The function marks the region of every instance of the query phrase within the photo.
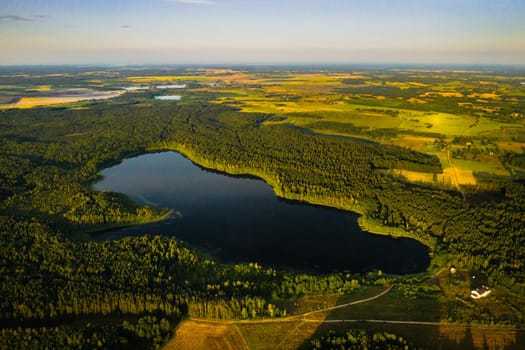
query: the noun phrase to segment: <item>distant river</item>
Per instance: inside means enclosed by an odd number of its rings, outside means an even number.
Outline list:
[[[338,271],[359,272],[380,269],[385,272],[401,274],[425,271],[429,263],[428,248],[413,239],[399,239],[362,232],[357,223],[358,214],[278,199],[269,185],[258,179],[227,175],[203,169],[176,152],[162,152],[130,158],[117,165],[102,171],[104,179],[93,186],[97,190],[107,190],[124,193],[138,203],[171,208],[178,214],[173,218],[162,222],[110,231],[95,236],[93,240],[110,240],[128,236],[151,234],[173,235],[223,262],[257,262],[267,265],[298,270],[323,272]]]

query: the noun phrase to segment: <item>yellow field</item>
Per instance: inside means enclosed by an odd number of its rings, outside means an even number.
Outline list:
[[[401,170],[395,169],[391,171],[398,174],[402,176],[408,181],[412,182],[427,183],[432,183],[434,180],[434,174],[430,173],[416,172],[415,171]]]
[[[243,335],[250,350],[295,350],[304,343],[311,339],[320,324],[319,322],[306,322],[298,320],[291,322],[275,322],[269,323],[239,324],[238,328]]]
[[[525,143],[513,142],[498,142],[497,145],[500,149],[506,151],[510,151],[518,153],[521,153],[525,151]]]
[[[200,81],[204,81],[208,82],[217,80],[213,77],[211,77],[200,75],[189,75],[187,76],[131,76],[126,79],[130,81],[137,83],[146,83],[165,82],[169,82],[186,81],[191,80]]]
[[[249,349],[243,337],[234,324],[224,323],[213,323],[189,320],[182,322],[176,330],[174,336],[164,348],[166,350],[197,350],[201,349],[212,350],[238,350]]]
[[[26,89],[26,91],[31,91],[46,92],[51,90],[51,85],[39,85],[41,86],[36,86]]]
[[[473,171],[469,169],[462,168],[455,166],[451,166],[443,169],[443,174],[447,176],[451,179],[453,185],[457,186],[462,185],[470,185],[474,186],[478,183],[473,175]]]
[[[423,136],[403,135],[391,141],[391,143],[398,146],[405,147],[421,152],[425,153],[429,153],[428,148],[434,145],[435,138]]]
[[[415,98],[413,98],[413,97],[406,100],[410,103],[414,103],[414,104],[416,103],[425,104],[428,102],[426,101],[421,99]]]
[[[468,95],[468,97],[475,98],[485,99],[489,99],[496,100],[501,98],[496,94],[492,93],[485,93],[477,94],[476,93]]]
[[[115,97],[119,96],[125,92],[122,91],[114,91],[103,94],[89,95],[68,96],[56,97],[24,97],[16,103],[12,104],[0,105],[0,109],[6,109],[15,108],[26,109],[41,106],[46,106],[70,103],[81,101],[90,100],[106,99]]]
[[[436,95],[444,97],[462,97],[464,96],[460,93],[456,92],[427,92],[423,94],[422,93],[421,97],[427,97],[431,96]]]
[[[407,89],[413,87],[424,87],[428,86],[427,84],[415,82],[387,82],[386,85],[391,86],[399,87],[401,89]]]

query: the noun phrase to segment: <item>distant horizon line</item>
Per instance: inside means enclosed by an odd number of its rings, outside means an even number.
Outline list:
[[[55,63],[21,64],[4,64],[0,63],[0,68],[27,67],[74,67],[78,68],[99,67],[111,67],[115,68],[134,67],[280,67],[284,66],[291,67],[316,67],[320,66],[327,67],[357,66],[378,67],[388,66],[391,67],[415,67],[438,68],[450,67],[463,68],[475,67],[480,68],[508,67],[517,68],[525,68],[525,63],[450,63],[392,62],[374,63],[364,62],[287,62],[237,62],[207,63],[203,62],[183,63]]]

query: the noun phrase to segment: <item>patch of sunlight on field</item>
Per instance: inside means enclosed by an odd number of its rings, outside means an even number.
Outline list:
[[[206,322],[201,321],[185,320],[177,328],[173,337],[164,347],[165,350],[217,350],[228,350],[249,349],[243,337],[234,324]]]
[[[404,90],[415,87],[420,87],[429,86],[427,85],[422,83],[408,82],[401,82],[387,81],[385,84],[385,85],[390,86],[397,87],[403,90]]]
[[[464,95],[458,92],[438,92],[432,91],[430,92],[426,92],[420,95],[420,96],[425,97],[437,96],[446,97],[455,97],[460,98]]]
[[[133,76],[127,77],[127,80],[136,83],[145,83],[164,82],[169,81],[167,82],[187,81],[192,80],[194,81],[213,82],[217,80],[215,77],[199,75],[182,75],[178,76]]]
[[[308,113],[331,112],[341,112],[349,109],[344,102],[331,104],[319,102],[303,102],[281,101],[267,101],[267,99],[263,97],[259,100],[251,97],[249,99],[237,98],[235,100],[245,103],[241,106],[237,105],[234,106],[240,107],[243,112],[281,113]]]
[[[472,170],[463,168],[460,168],[456,166],[451,166],[443,168],[443,173],[446,177],[450,178],[451,182],[456,186],[463,185],[471,185],[473,186],[477,184],[477,182],[473,174]]]
[[[51,90],[51,85],[39,85],[41,86],[37,86],[31,87],[26,89],[26,91],[33,91],[42,92],[46,92]]]
[[[313,73],[311,74],[298,74],[292,77],[289,81],[296,81],[312,83],[318,84],[331,83],[341,83],[340,80],[343,79],[351,79],[356,77],[349,74],[333,74],[333,75],[318,73]]]
[[[410,182],[432,183],[434,180],[434,174],[430,173],[426,173],[413,171],[394,169],[393,169],[391,173],[400,175]]]
[[[478,93],[475,93],[468,95],[468,97],[473,98],[490,99],[495,100],[499,100],[500,98],[500,96],[496,94],[492,93],[484,93],[476,94]]]
[[[300,320],[289,322],[279,322],[252,324],[237,324],[238,328],[243,335],[250,350],[268,350],[279,349],[284,350],[288,349],[291,350],[296,349],[311,338],[320,324],[316,322],[304,322]]]
[[[351,116],[345,119],[356,126],[360,126],[374,128],[396,128],[413,131],[438,133],[445,135],[463,135],[468,128],[476,119],[468,116],[462,116],[445,113],[415,111],[384,107],[377,107],[363,108],[363,106],[346,104],[344,107],[337,107],[330,105],[331,109],[349,112],[354,112]],[[380,110],[387,111],[398,111],[399,115],[395,117],[384,113]],[[332,119],[323,119],[324,120],[337,121]],[[328,110],[321,107],[320,110]]]
[[[439,133],[445,135],[463,135],[468,129],[470,125],[474,123],[475,118],[467,116],[462,116],[438,112],[429,113],[417,112],[411,112],[412,117],[408,118],[405,116],[403,121],[400,126],[400,128],[410,130],[428,132]]]
[[[40,106],[45,106],[69,103],[87,100],[92,100],[107,99],[119,96],[125,92],[121,91],[113,91],[111,92],[99,92],[92,94],[85,94],[66,96],[44,97],[24,97],[14,104],[0,105],[0,109],[18,108],[22,109],[26,109],[35,107]]]
[[[467,170],[478,173],[483,172],[492,174],[496,175],[507,176],[509,175],[508,171],[505,169],[497,158],[493,158],[489,160],[478,161],[470,160],[465,160],[453,159],[452,162],[457,168],[463,170]]]
[[[407,102],[414,104],[426,104],[427,102],[427,101],[420,99],[412,97],[408,99],[407,98]]]
[[[299,103],[294,105],[289,104],[287,109],[278,110],[275,108],[268,108],[267,111],[271,109],[273,113],[294,113],[284,115],[285,119],[278,121],[266,121],[265,124],[281,124],[286,123],[301,126],[306,126],[314,121],[332,122],[341,123],[350,123],[358,127],[377,128],[397,128],[400,124],[401,119],[373,111],[363,110],[356,110],[354,106],[346,104]],[[247,110],[255,112],[261,112],[262,110],[259,105],[257,108],[243,107],[243,110]],[[314,120],[309,116],[303,116],[301,113],[315,114],[318,118]]]
[[[429,86],[429,84],[418,82],[408,82],[407,84],[414,86],[421,87],[425,87]]]
[[[498,86],[499,84],[498,82],[492,81],[479,81],[479,84],[482,85],[493,85]]]
[[[479,86],[472,84],[462,81],[443,81],[438,84],[431,87],[432,92],[457,92],[458,89],[464,89],[475,88]],[[451,77],[444,76],[440,76],[440,78],[446,80],[450,78]],[[434,78],[439,78],[435,76]]]
[[[420,184],[425,184],[442,188],[451,188],[458,186],[455,179],[454,180],[455,174],[450,170],[449,170],[440,174],[427,173],[404,170],[405,169],[392,169],[388,171],[388,173],[402,178],[408,182]]]
[[[429,145],[433,145],[436,138],[421,136],[408,135],[404,135],[396,139],[392,140],[392,144],[403,147],[407,147],[414,150],[422,152],[427,153]]]
[[[254,322],[235,321],[231,322],[219,322],[195,320],[190,319],[184,321],[178,326],[172,339],[164,346],[163,350],[220,350],[224,349],[229,350],[248,349],[253,350],[296,349],[313,336],[320,323],[313,319],[308,322],[299,319],[277,320]],[[323,321],[324,317],[320,317],[319,321]]]
[[[206,74],[216,75],[220,75],[236,73],[240,72],[240,71],[229,68],[199,68],[195,69],[191,68],[187,68],[186,71],[194,71],[203,72]]]
[[[496,143],[500,150],[507,151],[515,152],[516,153],[520,153],[525,152],[525,143],[515,142],[500,142]]]

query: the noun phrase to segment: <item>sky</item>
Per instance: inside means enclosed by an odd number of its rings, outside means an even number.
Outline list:
[[[525,0],[0,0],[0,65],[25,64],[267,64],[293,63],[375,63],[432,64],[525,64]]]

